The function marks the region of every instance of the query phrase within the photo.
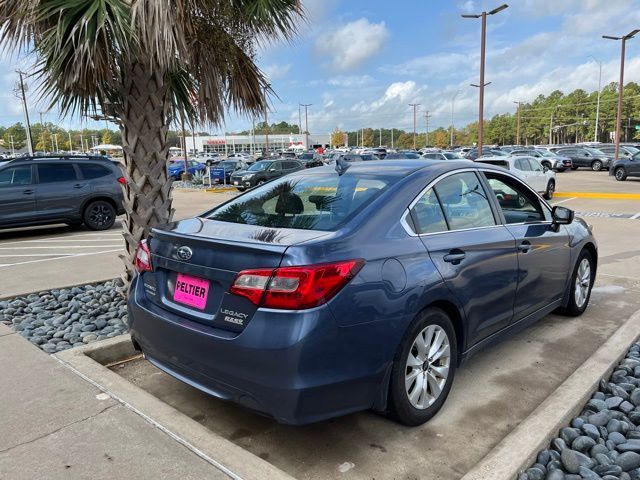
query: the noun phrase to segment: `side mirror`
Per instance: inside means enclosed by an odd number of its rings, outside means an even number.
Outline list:
[[[574,211],[565,207],[559,206],[553,206],[552,213],[553,223],[558,225],[563,224],[569,224],[573,222],[574,216]]]
[[[543,165],[542,169],[543,173],[545,173],[549,171],[548,167],[545,165]]]
[[[276,169],[275,168],[271,168],[270,167],[269,172],[276,172]]]

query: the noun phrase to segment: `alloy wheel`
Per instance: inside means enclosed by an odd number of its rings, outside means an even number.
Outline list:
[[[582,308],[587,299],[591,282],[591,266],[588,258],[583,258],[580,263],[576,274],[574,290],[574,296],[575,302],[578,308]]]
[[[615,176],[616,180],[621,181],[625,179],[626,177],[625,172],[623,168],[617,168],[615,172]]]
[[[109,225],[112,221],[114,217],[113,213],[113,209],[108,206],[104,204],[95,204],[89,212],[88,219],[92,226],[99,228]]]
[[[592,163],[592,170],[595,171],[600,171],[602,168],[602,162],[601,162],[598,160],[597,160]]]
[[[405,388],[410,404],[414,407],[421,410],[425,409],[432,405],[442,393],[448,378],[451,359],[451,350],[449,337],[443,328],[437,325],[429,325],[420,332],[414,340],[407,359],[405,371]]]

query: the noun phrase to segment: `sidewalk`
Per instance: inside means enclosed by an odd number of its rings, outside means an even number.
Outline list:
[[[103,479],[108,480],[131,479],[229,479],[227,475],[167,436],[142,418],[80,378],[7,327],[0,324],[0,449],[0,478],[16,480],[25,479]]]

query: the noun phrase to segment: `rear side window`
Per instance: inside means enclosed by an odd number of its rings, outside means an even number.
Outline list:
[[[351,218],[388,188],[397,178],[359,177],[348,175],[339,176],[333,173],[324,175],[302,176],[294,177],[288,176],[255,189],[213,210],[206,218],[220,221],[274,228],[288,228],[331,231],[336,229]]]
[[[69,163],[51,163],[49,164],[37,164],[39,183],[52,183],[70,181],[74,181],[78,179],[73,164]]]
[[[8,168],[0,171],[0,187],[8,186],[27,185],[32,184],[31,166],[18,166],[20,167]]]
[[[495,225],[495,221],[487,195],[478,178],[473,172],[462,172],[447,177],[439,181],[434,188],[440,202],[448,224],[451,230],[476,228]]]
[[[412,209],[411,214],[415,227],[415,231],[419,234],[435,233],[448,230],[448,228],[442,208],[438,199],[433,189],[429,189],[418,201]]]
[[[109,169],[101,165],[93,164],[82,164],[78,164],[84,179],[94,179],[103,177],[107,176],[111,173]]]
[[[518,170],[525,171],[531,171],[531,167],[527,159],[528,158],[520,158],[515,161],[515,165]]]

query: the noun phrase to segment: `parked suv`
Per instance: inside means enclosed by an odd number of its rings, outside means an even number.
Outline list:
[[[572,170],[575,170],[580,167],[586,167],[590,168],[594,171],[599,171],[604,169],[608,170],[610,165],[611,159],[604,153],[598,149],[587,147],[560,147],[548,149],[558,155],[570,158],[572,162]]]
[[[262,184],[270,180],[281,177],[290,173],[304,169],[304,165],[299,161],[295,160],[262,160],[251,165],[248,169],[235,172],[231,177],[231,182],[238,190],[242,191]]]
[[[0,228],[59,223],[74,225],[85,224],[90,230],[105,230],[112,227],[117,215],[124,214],[122,185],[126,183],[121,167],[116,163],[104,157],[70,156],[48,156],[46,157],[25,157],[8,162],[0,166]]]

